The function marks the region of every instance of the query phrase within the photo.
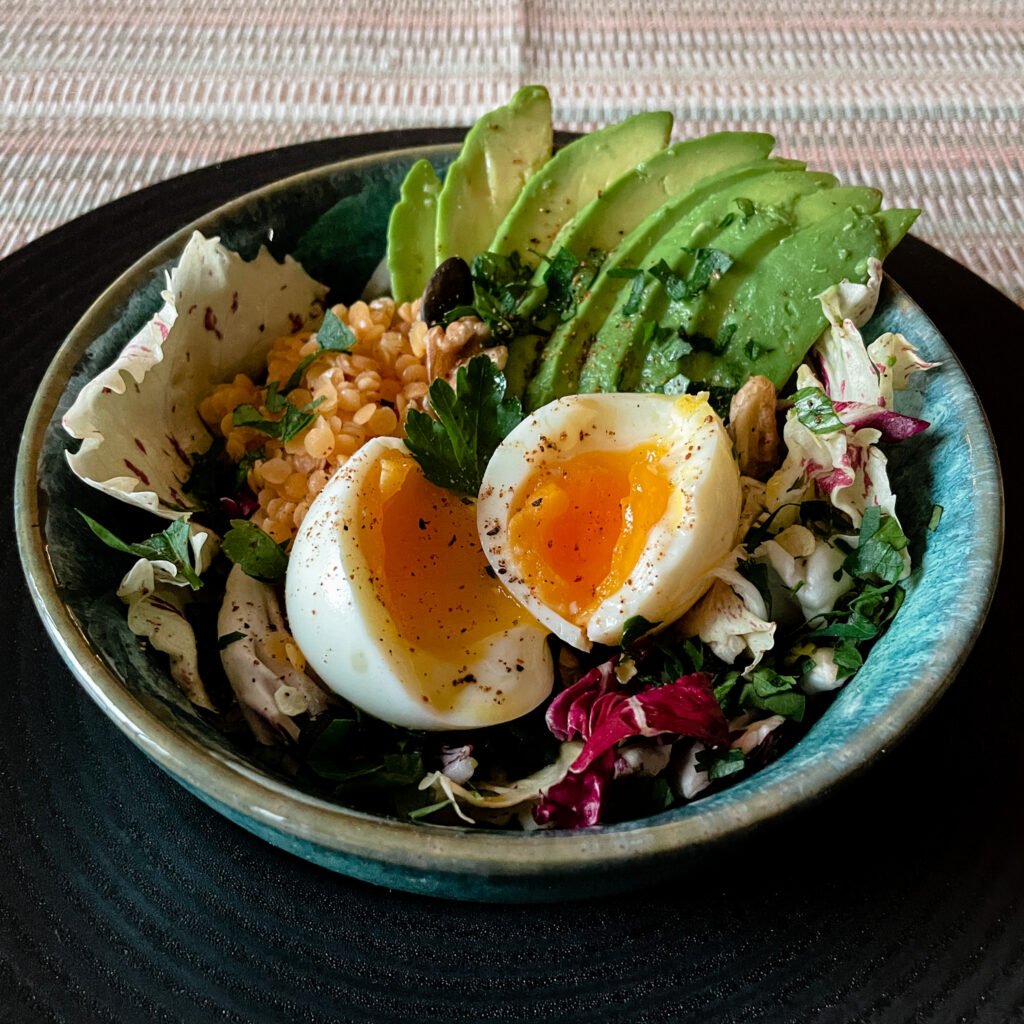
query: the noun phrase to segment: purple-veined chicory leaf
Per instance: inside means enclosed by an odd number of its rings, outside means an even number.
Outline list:
[[[712,692],[710,675],[695,672],[662,686],[633,691],[619,681],[618,655],[594,669],[556,697],[548,709],[546,719],[553,734],[561,740],[582,739],[585,744],[563,780],[547,789],[533,816],[538,823],[565,828],[585,827],[598,823],[603,789],[615,770],[616,746],[624,740],[662,736],[689,737],[702,740],[711,746],[727,745],[729,736],[726,719]]]

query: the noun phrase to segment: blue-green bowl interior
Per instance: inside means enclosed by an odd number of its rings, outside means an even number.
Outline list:
[[[902,609],[859,673],[795,747],[759,773],[726,790],[654,818],[598,830],[625,839],[644,829],[666,834],[686,819],[707,818],[716,839],[818,796],[865,765],[917,721],[952,679],[977,635],[994,586],[1001,549],[1002,497],[996,454],[979,401],[947,344],[918,306],[888,279],[876,314],[864,331],[867,341],[885,331],[901,331],[939,368],[913,377],[911,389],[900,396],[899,409],[930,421],[929,430],[889,449],[890,474],[916,568]],[[152,521],[84,486],[68,470],[64,452],[74,444],[60,428],[60,418],[85,382],[109,362],[160,305],[165,273],[187,238],[187,230],[138,264],[114,290],[114,300],[90,312],[68,343],[86,347],[70,377],[52,382],[61,394],[40,452],[23,452],[23,459],[38,460],[38,479],[45,510],[45,542],[60,596],[93,650],[138,706],[191,742],[263,775],[275,773],[193,712],[158,657],[144,650],[126,625],[124,609],[113,593],[126,565],[97,543],[75,510],[81,510],[126,533],[149,531]],[[355,298],[382,254],[388,215],[407,167],[420,154],[408,151],[329,168],[293,179],[237,201],[198,222],[201,229],[250,259],[263,243],[278,257],[292,251],[303,232],[338,201],[353,230],[345,261],[327,268],[342,300]],[[474,898],[534,898],[545,874],[542,863],[519,882],[469,881],[470,871],[433,866],[416,872],[376,862],[372,854],[352,860],[309,836],[297,836],[224,801],[224,792],[179,779],[232,819],[305,858],[375,881],[413,890]],[[623,879],[592,880],[602,870],[591,849],[586,891],[623,887]],[[935,504],[944,510],[937,530],[927,529]],[[451,159],[450,150],[430,152],[439,169]],[[406,825],[415,838],[435,830]],[[508,835],[507,842],[533,841],[533,837]],[[680,831],[682,844],[698,833]]]

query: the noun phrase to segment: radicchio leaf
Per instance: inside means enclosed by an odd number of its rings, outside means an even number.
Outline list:
[[[547,712],[547,722],[553,734],[563,741],[579,737],[585,745],[563,780],[547,789],[534,813],[536,822],[564,828],[585,827],[599,822],[602,790],[614,771],[616,746],[624,740],[643,737],[668,736],[696,738],[714,747],[729,744],[728,724],[713,694],[711,677],[705,673],[694,673],[659,687],[649,687],[636,693],[621,684],[616,671],[618,656],[598,666],[555,698]]]

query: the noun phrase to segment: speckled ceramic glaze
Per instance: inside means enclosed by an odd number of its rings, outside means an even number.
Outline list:
[[[980,630],[994,587],[1002,545],[1002,494],[996,454],[982,409],[955,357],[921,310],[892,281],[886,281],[878,311],[864,333],[868,340],[887,330],[904,332],[939,369],[915,377],[901,409],[930,421],[932,428],[891,450],[891,475],[916,566],[904,606],[857,676],[796,747],[765,770],[721,793],[643,821],[577,832],[514,834],[410,824],[360,814],[297,790],[249,759],[194,713],[158,660],[141,649],[114,594],[124,563],[104,557],[75,511],[76,507],[116,527],[134,516],[72,477],[63,454],[71,443],[58,422],[83,384],[109,362],[159,305],[164,275],[196,228],[250,257],[264,241],[280,257],[319,215],[343,198],[359,226],[344,270],[353,281],[363,282],[383,253],[386,219],[408,166],[424,154],[443,167],[455,155],[453,147],[433,147],[353,160],[283,181],[215,211],[172,237],[115,281],[78,324],[49,368],[29,416],[20,454],[15,497],[18,537],[29,586],[47,628],[79,682],[126,735],[179,782],[228,818],[268,841],[330,869],[398,889],[462,899],[531,901],[561,899],[641,886],[683,868],[685,860],[821,795],[877,758],[919,719],[952,680]],[[945,509],[937,531],[926,528],[936,503]]]

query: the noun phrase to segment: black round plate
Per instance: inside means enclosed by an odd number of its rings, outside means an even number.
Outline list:
[[[958,681],[937,708],[897,751],[825,802],[729,848],[716,862],[634,895],[542,907],[458,904],[390,892],[331,874],[259,841],[191,797],[123,738],[74,681],[42,628],[20,576],[9,513],[2,540],[8,654],[0,735],[0,1022],[255,1022],[297,1021],[706,1022],[1003,1022],[1024,1017],[1024,768],[1018,731],[1024,712],[1010,572],[1004,572],[986,627]],[[311,143],[235,160],[168,181],[103,207],[45,236],[1,262],[4,430],[3,479],[9,493],[17,441],[33,392],[61,341],[97,293],[150,247],[198,214],[256,186],[323,163],[393,147],[457,140],[461,129],[381,134]],[[1024,331],[1024,311],[955,262],[909,237],[885,264],[955,348],[977,388],[1006,452],[1018,414],[1016,346]],[[1010,520],[1005,565],[1018,566],[1020,543]],[[1014,516],[1012,474],[1006,506]]]

